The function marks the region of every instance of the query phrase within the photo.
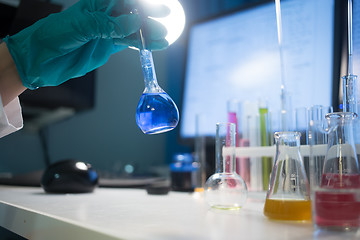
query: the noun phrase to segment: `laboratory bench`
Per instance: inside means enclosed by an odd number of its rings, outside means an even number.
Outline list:
[[[231,211],[210,209],[204,200],[202,193],[170,192],[166,195],[150,195],[143,189],[115,188],[97,188],[93,193],[83,194],[47,194],[39,187],[0,186],[0,226],[27,239],[36,240],[84,239],[88,240],[149,239],[161,240],[166,239],[206,240],[253,239],[274,239],[278,240],[287,239],[295,240],[316,239],[360,239],[360,230],[356,233],[326,233],[315,231],[310,221],[305,223],[274,221],[267,219],[262,212],[265,199],[265,192],[249,192],[246,204],[240,211]]]

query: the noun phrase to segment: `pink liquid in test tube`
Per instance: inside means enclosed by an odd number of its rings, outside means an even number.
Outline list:
[[[250,159],[246,157],[236,157],[236,171],[243,179],[246,183],[249,188],[250,185]],[[241,135],[238,131],[238,121],[236,112],[228,112],[228,122],[236,124],[236,134],[237,132],[236,139],[236,147],[247,147],[249,146],[249,142],[247,139],[243,139],[242,140]]]

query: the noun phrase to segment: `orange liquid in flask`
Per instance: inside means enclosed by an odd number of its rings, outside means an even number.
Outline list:
[[[287,200],[275,199],[266,199],[264,209],[264,215],[271,219],[280,220],[303,221],[311,221],[311,200],[291,200],[285,199]]]

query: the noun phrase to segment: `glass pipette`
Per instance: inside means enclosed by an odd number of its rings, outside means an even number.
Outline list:
[[[347,75],[342,77],[343,85],[343,112],[353,112],[358,113],[358,106],[357,100],[358,102],[357,89],[357,76],[353,74],[353,50],[352,27],[352,0],[348,0],[348,68]]]
[[[353,51],[352,26],[352,0],[348,0],[348,56],[348,75],[353,75],[353,57],[352,59]]]
[[[287,131],[288,129],[288,121],[287,117],[289,113],[287,112],[291,109],[288,109],[287,96],[286,86],[285,81],[285,75],[284,60],[283,56],[282,37],[282,26],[281,15],[280,0],[275,0],[276,19],[277,21],[278,40],[280,56],[280,61],[281,81],[280,95],[281,101],[281,126],[282,131]]]

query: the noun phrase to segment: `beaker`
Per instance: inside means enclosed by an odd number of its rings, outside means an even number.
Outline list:
[[[228,210],[236,210],[241,208],[245,204],[247,196],[247,186],[243,179],[235,172],[235,139],[236,135],[235,124],[231,123],[216,123],[216,140],[215,144],[216,162],[216,172],[208,178],[204,186],[205,199],[209,205],[213,208]]]
[[[281,220],[304,221],[311,220],[311,206],[309,185],[300,153],[300,132],[276,132],[274,135],[276,143],[276,154],[274,164],[271,175],[269,188],[266,197],[264,209],[264,215],[272,219]]]
[[[315,141],[318,139],[310,139],[312,149],[311,154],[311,162],[310,166],[312,197],[314,202],[313,207],[313,221],[316,228],[335,230],[357,230],[360,226],[360,171],[354,141],[354,128],[353,124],[357,116],[354,112],[334,112],[326,115],[324,122],[311,122],[311,131],[316,132],[323,131],[326,135],[327,144],[322,146]],[[319,162],[320,148],[324,148],[325,163]]]

